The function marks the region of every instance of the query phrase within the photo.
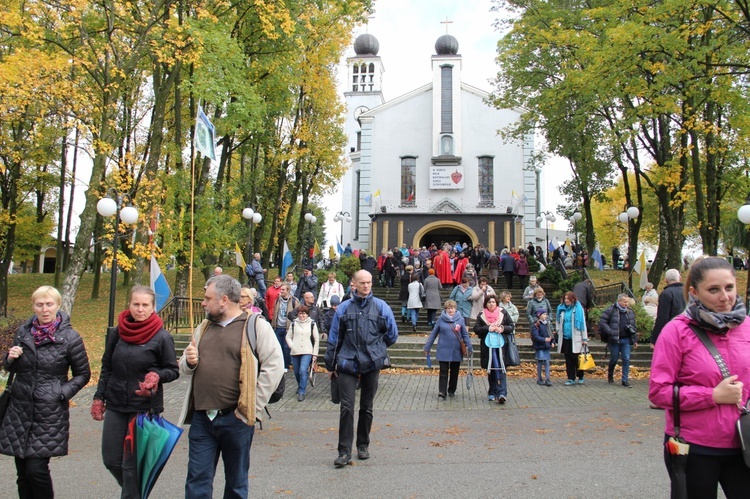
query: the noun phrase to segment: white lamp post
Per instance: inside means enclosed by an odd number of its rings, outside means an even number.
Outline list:
[[[309,223],[308,232],[309,230],[309,243],[308,256],[310,251],[314,246],[313,242],[312,229],[312,225],[317,222],[317,217],[310,212],[309,212],[304,215],[304,219]],[[311,260],[314,259],[314,255],[312,255]]]
[[[746,204],[739,208],[737,214],[738,218],[742,223],[746,225],[750,224],[750,204]],[[748,268],[748,276],[746,288],[745,298],[745,302],[746,308],[750,302],[750,265]]]
[[[547,255],[547,263],[549,263],[549,222],[555,223],[556,219],[555,215],[551,212],[540,212],[539,216],[536,219],[537,223],[541,224],[541,223],[546,221],[546,238],[545,255]]]
[[[248,221],[249,228],[248,235],[247,244],[246,242],[245,259],[246,263],[252,259],[252,251],[253,231],[254,225],[259,224],[262,220],[262,214],[255,212],[251,207],[245,207],[242,212],[242,217]]]
[[[340,211],[333,218],[334,222],[341,222],[340,235],[340,243],[343,248],[343,224],[345,220],[348,224],[353,220],[349,212]]]
[[[571,220],[573,224],[575,235],[576,249],[578,252],[579,241],[578,239],[577,222],[581,220],[582,218],[582,214],[578,211],[577,211],[572,214]]]
[[[137,209],[131,203],[130,195],[117,193],[114,189],[110,189],[107,196],[99,200],[97,204],[97,212],[103,217],[108,218],[115,215],[113,244],[112,242],[113,253],[111,269],[108,324],[107,339],[114,330],[115,300],[116,291],[117,269],[117,261],[119,230],[120,221],[130,226],[136,224],[139,216]],[[122,206],[125,201],[129,204]]]
[[[617,218],[619,222],[626,225],[628,237],[628,266],[629,268],[628,285],[632,290],[632,274],[636,250],[632,247],[631,230],[630,221],[637,219],[640,214],[640,210],[636,206],[631,206],[621,213],[619,214]],[[616,266],[616,262],[612,263]]]

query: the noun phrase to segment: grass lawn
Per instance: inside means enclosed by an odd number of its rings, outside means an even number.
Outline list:
[[[84,339],[92,371],[92,383],[98,380],[108,318],[110,273],[102,274],[98,299],[91,299],[93,283],[93,274],[85,273],[81,281],[71,316],[71,323]],[[33,314],[30,297],[35,289],[43,285],[54,285],[54,274],[14,274],[9,276],[9,300],[8,313],[12,316],[27,318]],[[125,308],[129,289],[123,285],[123,276],[119,275],[115,306],[115,325],[117,315]],[[202,298],[205,280],[202,274],[196,270],[193,277],[194,297]],[[174,287],[175,271],[169,271],[164,274],[173,289]],[[6,352],[0,352],[3,356]]]

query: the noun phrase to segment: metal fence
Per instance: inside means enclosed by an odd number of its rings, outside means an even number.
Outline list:
[[[631,298],[635,298],[632,292],[625,282],[601,286],[595,287],[594,298],[594,302],[597,307],[605,307],[617,301],[617,296],[622,293],[628,294]]]
[[[202,300],[197,298],[193,298],[193,308],[192,321],[190,320],[189,309],[190,298],[186,297],[175,296],[165,305],[159,313],[164,323],[164,328],[171,333],[175,333],[181,330],[186,330],[190,332],[191,328],[199,324],[205,317],[205,313],[201,305]]]

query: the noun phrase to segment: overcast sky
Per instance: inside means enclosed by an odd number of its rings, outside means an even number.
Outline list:
[[[503,13],[491,11],[493,3],[488,0],[376,0],[374,17],[368,23],[354,30],[352,41],[360,34],[368,32],[377,38],[380,47],[379,52],[385,71],[383,77],[383,94],[387,102],[432,81],[431,57],[435,52],[435,41],[446,32],[445,20],[451,21],[447,26],[448,33],[455,37],[459,44],[459,53],[462,57],[462,78],[464,82],[488,92],[493,90],[491,82],[498,70],[495,60],[497,42],[502,35],[492,26]],[[553,211],[563,200],[556,187],[571,176],[566,162],[556,157],[546,165],[542,175],[542,192],[541,205],[542,211]],[[330,208],[326,216],[328,244],[334,244],[341,225],[333,222],[333,216],[341,207],[341,197],[338,193],[323,204]],[[338,68],[339,88],[342,95],[346,87],[347,71],[345,59],[355,54],[351,46],[346,52]],[[558,223],[556,228],[565,229],[566,223]],[[558,221],[563,218],[558,214]]]

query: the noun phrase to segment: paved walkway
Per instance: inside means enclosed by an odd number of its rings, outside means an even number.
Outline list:
[[[342,469],[332,468],[336,453],[339,406],[330,403],[328,378],[318,374],[318,383],[301,403],[296,400],[294,375],[288,373],[285,399],[270,407],[272,418],[256,431],[251,458],[251,497],[392,497],[425,498],[448,494],[466,497],[633,497],[667,497],[669,484],[661,456],[663,412],[648,409],[646,381],[634,381],[632,390],[600,380],[587,380],[585,385],[566,387],[558,377],[552,387],[540,387],[531,379],[509,378],[509,402],[502,406],[486,401],[487,378],[475,376],[473,389],[467,390],[463,374],[455,398],[440,402],[437,397],[438,376],[382,374],[375,405],[375,418],[372,432],[371,459]],[[53,478],[58,499],[119,498],[117,485],[100,461],[101,424],[92,420],[88,411],[94,388],[89,386],[74,399],[76,406],[71,409],[70,456],[52,460]],[[152,498],[183,497],[189,442],[184,434],[154,490]],[[177,419],[188,377],[167,385],[165,417],[173,421]],[[1,456],[0,470],[5,498],[13,491],[15,471],[12,458]],[[214,497],[221,497],[224,476],[220,466],[216,479]]]

